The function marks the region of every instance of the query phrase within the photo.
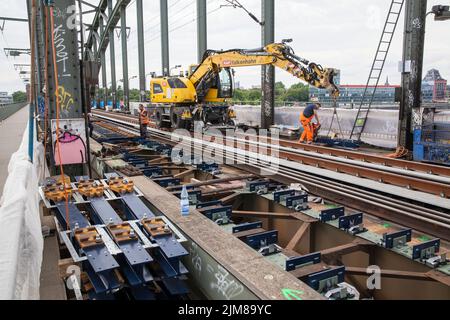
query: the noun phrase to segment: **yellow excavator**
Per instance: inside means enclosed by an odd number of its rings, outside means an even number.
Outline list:
[[[232,68],[253,66],[272,65],[280,68],[315,87],[328,89],[333,97],[339,97],[339,90],[333,81],[335,70],[324,68],[317,64],[297,56],[288,44],[291,40],[283,40],[282,43],[274,43],[263,48],[250,50],[238,49],[223,51],[207,50],[201,63],[190,67],[185,76],[153,77],[150,84],[150,95],[151,104],[149,108],[154,117],[158,128],[166,127],[190,129],[195,121],[199,121],[202,125],[215,126],[233,125],[235,114],[228,102],[233,96],[234,85]]]

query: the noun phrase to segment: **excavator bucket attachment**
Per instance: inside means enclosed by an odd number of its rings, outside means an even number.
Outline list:
[[[329,90],[331,94],[334,98],[338,98],[340,93],[339,89],[335,83],[334,82],[334,78],[336,75],[336,70],[334,69],[330,68],[328,69],[324,69],[323,74],[323,81],[322,79],[321,83],[323,86],[323,88]]]

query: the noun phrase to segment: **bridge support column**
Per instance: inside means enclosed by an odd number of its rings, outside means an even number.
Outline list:
[[[108,84],[107,79],[106,60],[105,51],[101,50],[100,54],[100,58],[102,73],[102,79],[103,95],[102,100],[103,98],[104,107],[106,108],[107,103],[108,99]],[[100,34],[104,34],[104,22],[103,18],[100,17],[99,24]]]
[[[136,0],[137,16],[137,23],[138,45],[138,52],[139,74],[139,81],[140,97],[140,101],[142,102],[146,101],[146,82],[145,59],[144,37],[143,18],[143,5],[142,0]]]
[[[270,65],[262,67],[262,90],[261,113],[261,129],[269,129],[274,124],[275,114],[274,105],[275,107],[275,70],[273,66]],[[265,46],[274,42],[275,20],[274,11],[275,9],[274,0],[262,0],[262,18],[264,22],[262,29],[262,45]]]
[[[169,41],[168,18],[168,0],[160,0],[161,29],[161,33],[162,67],[162,72],[163,76],[168,76],[170,71],[169,52]]]
[[[412,110],[421,106],[421,90],[423,62],[427,5],[427,0],[406,0],[405,17],[405,25],[403,51],[402,89],[399,117],[399,124],[398,145],[407,148],[409,151],[413,149],[413,128]]]
[[[109,41],[110,55],[110,59],[111,71],[110,69],[111,77],[111,88],[112,98],[113,108],[115,108],[117,100],[117,81],[116,77],[115,60],[115,37],[114,30],[110,30],[109,33]],[[111,15],[113,10],[113,7],[112,0],[108,0],[108,14]]]
[[[201,62],[204,54],[207,49],[207,5],[206,0],[197,0],[197,40],[198,58],[198,62]]]
[[[126,7],[122,6],[120,11],[121,27],[121,33],[122,53],[122,57],[123,79],[123,87],[124,97],[123,97],[126,110],[129,110],[129,76],[128,65],[127,42],[127,28],[126,11]]]

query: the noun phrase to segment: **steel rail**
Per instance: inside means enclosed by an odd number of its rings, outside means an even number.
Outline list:
[[[450,240],[450,219],[444,219],[439,211],[434,215],[428,214],[426,215],[410,211],[408,203],[404,202],[404,208],[396,208],[391,205],[391,201],[384,201],[376,194],[366,193],[363,197],[359,189],[343,187],[341,184],[332,182],[322,182],[318,183],[317,177],[303,174],[289,168],[285,168],[281,171],[273,171],[274,175],[270,177],[272,180],[286,184],[299,182],[315,190],[314,194],[327,195],[327,199],[354,209],[359,210],[404,226],[412,228],[446,240]],[[233,158],[229,157],[227,159],[244,163],[244,170],[256,174],[261,171],[261,164],[249,157],[236,154]],[[166,143],[174,143],[171,139],[164,135],[157,137]],[[243,169],[241,165],[228,165]],[[207,146],[202,146],[202,148],[194,147],[201,151]],[[250,167],[254,170],[249,169]]]
[[[299,182],[307,187],[310,192],[319,195],[337,203],[342,204],[350,208],[362,211],[387,220],[439,237],[446,240],[450,240],[450,220],[446,214],[434,210],[422,208],[413,204],[374,193],[320,178],[313,175],[304,174],[290,168],[283,168],[282,172],[274,172],[273,180],[286,184],[294,182]],[[246,165],[235,165],[237,167],[241,168],[245,166],[244,170],[256,175],[261,169],[261,164],[247,156],[235,155],[227,159],[235,161],[239,160]],[[168,132],[154,132],[152,135],[157,139],[169,144],[174,144]],[[206,147],[202,143],[201,152]],[[134,129],[133,131],[138,135],[138,130]]]
[[[338,159],[324,159],[317,158],[314,154],[310,155],[300,154],[290,151],[282,151],[278,154],[280,159],[285,159],[305,165],[321,169],[329,170],[338,173],[340,173],[359,178],[363,178],[389,185],[397,186],[411,190],[416,190],[422,192],[436,195],[446,199],[450,196],[450,184],[448,181],[440,182],[430,180],[423,176],[418,177],[414,176],[408,176],[404,174],[392,172],[388,172],[365,166],[366,163],[361,162],[360,164],[354,163],[346,163],[342,162]],[[251,147],[250,144],[265,147],[274,147],[273,145],[261,143],[256,141],[249,141],[233,137],[227,139],[233,139],[235,148],[243,148],[239,142],[244,142],[244,150],[248,151]],[[130,123],[129,117],[120,116],[120,117],[112,116],[123,120],[122,121]],[[150,128],[148,130],[158,130]],[[132,123],[135,124],[134,120]]]
[[[438,182],[446,184],[450,184],[450,168],[435,165],[388,158],[346,150],[330,148],[312,145],[307,145],[289,141],[269,138],[266,144],[259,142],[251,142],[270,147],[275,144],[280,146],[280,150],[309,156],[313,155],[314,159],[319,158],[327,160],[365,167],[380,171],[384,171],[396,174],[400,174],[426,180]],[[138,124],[136,117],[123,115],[113,114],[112,117],[119,118],[134,124]],[[251,135],[246,135],[251,138]]]

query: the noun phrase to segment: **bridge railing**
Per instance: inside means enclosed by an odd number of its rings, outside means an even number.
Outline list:
[[[29,103],[27,102],[21,102],[23,103],[18,103],[7,105],[0,106],[0,121],[2,121],[6,119],[24,107]]]

